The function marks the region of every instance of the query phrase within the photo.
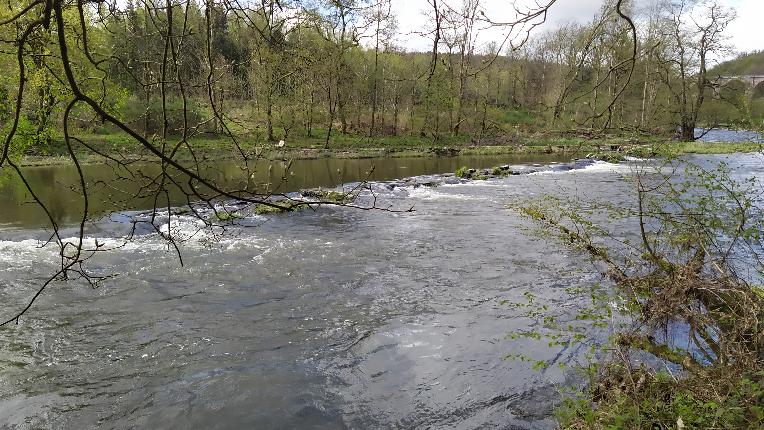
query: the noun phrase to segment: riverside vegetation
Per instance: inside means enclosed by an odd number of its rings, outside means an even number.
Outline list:
[[[593,257],[608,283],[574,293],[591,297],[591,307],[581,310],[575,319],[594,323],[590,327],[608,327],[613,333],[603,347],[592,347],[592,364],[584,370],[589,378],[588,391],[569,394],[558,412],[562,429],[652,428],[745,429],[764,427],[764,290],[762,286],[762,208],[759,196],[761,184],[754,178],[740,182],[724,164],[711,170],[686,162],[682,179],[675,177],[681,166],[673,160],[656,168],[636,169],[633,177],[638,208],[630,210],[600,202],[544,201],[515,207],[543,227],[543,231]],[[563,325],[545,311],[530,305],[531,314],[543,321],[541,331],[522,332],[518,335],[550,339],[550,345],[559,347],[584,342],[580,325]],[[638,225],[639,238],[624,238],[611,227],[614,219]],[[611,223],[602,223],[603,212]]]
[[[548,341],[549,347],[561,349],[580,344],[589,347],[589,365],[573,368],[587,380],[587,391],[563,391],[563,402],[556,412],[562,429],[658,428],[737,429],[761,428],[764,423],[764,290],[761,283],[764,278],[764,209],[760,200],[761,178],[736,178],[724,162],[712,170],[665,153],[665,159],[657,164],[634,165],[631,176],[638,204],[633,210],[605,202],[547,198],[514,203],[511,207],[538,225],[538,233],[587,254],[602,273],[605,283],[569,290],[571,295],[589,298],[590,305],[579,310],[573,322],[564,323],[545,305],[526,293],[527,303],[508,304],[528,311],[525,316],[537,322],[537,328],[509,334],[509,340],[528,339]],[[454,176],[469,180],[485,180],[513,174],[507,165],[481,170],[461,167]],[[636,224],[639,237],[626,237],[612,226],[617,223]],[[512,354],[508,358],[531,362],[540,369],[549,363],[525,354]],[[607,340],[602,340],[601,329],[611,332]]]
[[[735,80],[720,80],[720,75],[755,73],[764,63],[761,55],[746,55],[712,69],[709,58],[726,53],[724,31],[735,14],[709,1],[697,6],[705,26],[694,28],[688,10],[692,1],[637,10],[629,1],[608,1],[589,24],[570,24],[534,37],[524,44],[485,43],[478,28],[488,19],[479,0],[465,2],[461,9],[435,9],[428,25],[434,48],[430,53],[409,52],[399,45],[394,12],[386,2],[329,2],[312,6],[278,4],[294,13],[281,12],[271,4],[230,7],[224,3],[170,2],[168,6],[140,0],[109,8],[104,3],[81,8],[81,28],[66,37],[88,39],[87,50],[71,49],[75,78],[83,78],[84,91],[92,91],[107,112],[160,148],[168,145],[176,156],[188,161],[198,154],[209,157],[261,156],[287,158],[444,154],[455,148],[463,153],[572,150],[578,147],[589,153],[597,146],[634,141],[669,141],[677,128],[681,140],[692,141],[696,125],[759,128],[764,120],[764,92]],[[64,72],[47,53],[56,52],[58,41],[42,28],[34,28],[27,37],[24,55],[25,97],[14,103],[21,73],[6,73],[0,81],[0,121],[8,132],[15,123],[9,155],[29,155],[26,164],[50,163],[70,155],[60,126],[70,92],[56,76]],[[79,135],[71,146],[84,160],[97,161],[103,154],[136,159],[147,149],[118,126],[76,104],[68,111],[70,132]],[[3,70],[20,71],[16,55],[9,50],[0,55]],[[11,4],[0,11],[0,18],[13,18],[23,7]],[[622,20],[620,11],[643,30],[630,36],[629,21]],[[5,25],[6,41],[16,32]],[[177,39],[167,46],[167,33]]]

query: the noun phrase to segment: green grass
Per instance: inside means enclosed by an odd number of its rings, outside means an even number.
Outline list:
[[[676,429],[680,421],[686,429],[764,429],[764,372],[744,375],[709,375],[705,378],[689,379],[677,379],[664,371],[654,375],[636,374],[624,379],[623,390],[616,385],[606,388],[601,384],[589,393],[575,395],[566,399],[558,410],[559,428],[568,430],[633,429]],[[636,380],[639,387],[635,389],[627,384]],[[591,401],[597,397],[596,403]]]
[[[238,145],[248,156],[270,159],[304,159],[327,158],[423,157],[441,155],[497,155],[531,153],[545,153],[582,154],[593,153],[604,154],[613,153],[612,148],[620,148],[624,154],[643,157],[675,155],[687,153],[711,154],[761,151],[763,145],[752,143],[691,143],[669,142],[662,136],[629,135],[595,138],[549,134],[534,134],[516,135],[509,141],[500,138],[484,141],[479,144],[471,141],[468,136],[442,136],[437,142],[431,137],[405,135],[369,138],[364,136],[342,135],[337,132],[326,147],[321,136],[323,130],[317,129],[313,137],[298,136],[287,141],[285,147],[281,148],[251,136],[237,138]],[[138,159],[143,156],[149,159],[151,154],[136,141],[121,133],[86,134],[81,139],[102,152],[119,158]],[[220,160],[238,158],[240,154],[231,139],[213,135],[201,135],[188,141],[198,159]],[[59,139],[44,151],[26,156],[22,162],[25,165],[43,165],[66,164],[71,162],[63,142]],[[94,154],[80,145],[76,145],[76,152],[83,163],[103,163],[103,158]],[[180,161],[190,161],[193,157],[184,145],[175,156]],[[176,137],[169,142],[178,142]]]
[[[669,153],[678,154],[721,154],[758,152],[764,149],[764,145],[752,142],[682,142],[665,145],[663,149]]]

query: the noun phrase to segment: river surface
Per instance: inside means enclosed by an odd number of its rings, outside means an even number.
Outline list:
[[[707,130],[699,128],[695,130],[696,137],[698,137],[700,141],[711,142],[749,142],[764,143],[764,139],[760,133],[751,131],[741,130],[719,129],[715,129]]]
[[[250,215],[222,229],[200,229],[195,220],[181,215],[170,228],[189,233],[181,249],[184,264],[157,234],[146,230],[127,243],[121,239],[127,228],[123,220],[137,215],[125,210],[88,226],[88,240],[116,248],[87,262],[93,272],[118,275],[95,289],[76,281],[53,283],[31,311],[15,325],[0,329],[0,428],[128,428],[281,429],[456,428],[553,429],[551,415],[561,387],[578,384],[578,378],[554,365],[544,370],[507,356],[522,354],[557,364],[572,363],[583,354],[576,346],[562,350],[547,347],[546,341],[508,340],[508,333],[538,327],[539,322],[510,304],[524,302],[528,293],[555,310],[561,323],[573,319],[582,304],[566,289],[591,285],[601,279],[586,258],[530,233],[530,224],[506,205],[550,195],[604,200],[625,206],[634,204],[629,165],[555,159],[396,159],[386,169],[382,160],[347,160],[342,182],[363,179],[372,164],[371,190],[360,197],[361,203],[377,198],[381,206],[416,210],[402,213],[329,207],[286,214]],[[13,184],[6,184],[0,231],[0,304],[3,318],[23,304],[59,263],[55,248],[42,245],[42,221],[28,205],[17,206],[23,196]],[[524,174],[485,181],[462,181],[444,174],[461,165],[490,167],[505,162]],[[728,159],[739,175],[762,174],[761,159],[752,155],[695,158],[704,164]],[[296,188],[337,185],[334,165],[308,170]],[[48,199],[66,194],[66,167],[40,169],[40,181],[56,177]],[[77,215],[63,200],[58,216],[63,224]]]
[[[573,155],[553,155],[532,154],[526,155],[393,158],[361,159],[343,159],[327,158],[311,160],[296,160],[288,164],[281,161],[260,160],[249,165],[249,175],[244,173],[240,163],[234,162],[215,163],[208,168],[205,176],[228,189],[242,189],[247,186],[260,192],[282,193],[317,187],[331,187],[355,181],[382,181],[435,173],[453,172],[461,166],[476,166],[489,167],[504,163],[519,164],[533,164],[569,161]],[[56,223],[71,224],[79,222],[81,215],[81,195],[77,170],[72,166],[27,167],[24,172],[28,182],[48,208]],[[153,198],[133,198],[139,187],[138,181],[119,179],[129,177],[125,169],[114,169],[106,165],[84,165],[83,170],[90,184],[90,213],[97,215],[116,210],[152,208]],[[0,212],[0,226],[41,227],[49,225],[49,220],[43,211],[34,204],[23,204],[30,201],[31,197],[21,181],[3,181],[0,176],[0,196],[11,201]],[[155,164],[132,166],[134,172],[151,178],[161,171]],[[171,197],[175,204],[185,204],[185,195],[176,191]]]

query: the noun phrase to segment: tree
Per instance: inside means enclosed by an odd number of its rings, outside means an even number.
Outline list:
[[[395,27],[395,22],[391,12],[392,4],[390,0],[381,1],[371,9],[373,14],[372,18],[375,27],[374,36],[374,64],[372,74],[371,97],[371,117],[369,129],[369,138],[374,135],[376,128],[377,111],[379,100],[380,62],[380,44],[392,38],[392,33]]]
[[[563,428],[586,429],[616,427],[647,429],[677,427],[746,429],[762,427],[764,420],[761,410],[763,352],[764,294],[756,281],[763,275],[761,209],[757,204],[760,185],[755,178],[735,179],[729,166],[722,163],[712,168],[671,160],[634,169],[634,207],[626,208],[601,201],[532,203],[518,209],[539,224],[543,230],[594,259],[606,284],[580,291],[591,299],[591,307],[582,310],[576,321],[591,321],[590,329],[604,328],[615,334],[597,350],[600,354],[586,370],[592,378],[588,390],[572,395],[560,414]],[[555,317],[533,307],[545,331],[518,334],[551,340],[550,344],[564,347],[587,342],[586,328],[560,324]],[[624,236],[623,223],[632,223],[636,234]],[[617,232],[611,223],[601,223],[597,213],[609,220],[619,219]]]
[[[695,133],[700,112],[709,91],[713,91],[715,85],[708,77],[708,67],[713,56],[725,53],[728,49],[724,32],[735,17],[734,11],[725,8],[714,1],[691,2],[686,0],[668,5],[663,24],[663,39],[666,43],[658,54],[663,81],[673,100],[676,111],[679,137],[683,141],[692,141],[696,138]]]

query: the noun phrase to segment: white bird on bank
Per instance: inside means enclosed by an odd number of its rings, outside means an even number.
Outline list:
[[[279,148],[283,148],[285,146],[285,142],[284,140],[280,140],[277,144],[276,146]]]

